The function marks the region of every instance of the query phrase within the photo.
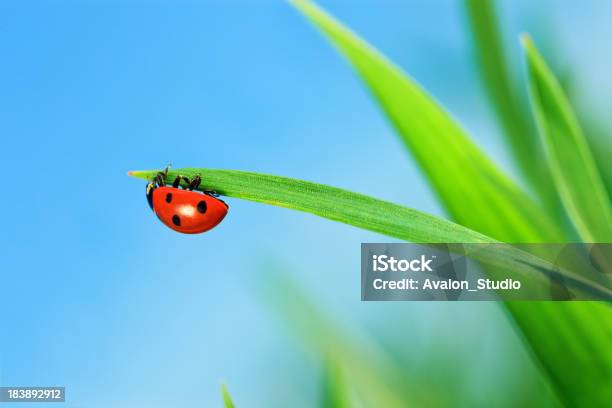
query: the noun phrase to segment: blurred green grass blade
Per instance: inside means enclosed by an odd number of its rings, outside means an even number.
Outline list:
[[[446,111],[413,80],[377,51],[308,0],[292,0],[293,4],[317,26],[348,59],[366,84],[422,168],[453,219],[478,231],[505,242],[538,242],[542,240],[560,241],[562,237],[560,230],[546,213],[493,163],[480,150]]]
[[[352,406],[344,374],[341,366],[333,357],[328,359],[325,365],[325,372],[324,376],[322,406],[324,408],[348,408]]]
[[[221,392],[225,408],[235,408],[235,406],[227,388],[226,384],[222,384],[221,387]]]
[[[219,170],[200,168],[183,168],[168,171],[168,180],[174,180],[179,174],[191,178],[198,174],[202,180],[199,190],[212,190],[222,195],[250,200],[306,212],[326,218],[407,241],[422,243],[499,243],[496,240],[453,222],[409,208],[354,192],[320,184],[289,178],[235,170]],[[493,246],[474,251],[467,255],[484,263],[510,270],[525,278],[534,278],[529,282],[534,285],[548,284],[549,280],[548,274],[559,275],[558,269],[551,264],[530,254],[506,245],[500,249]],[[612,300],[612,292],[608,289],[568,271],[563,271],[563,278],[571,288],[591,294],[597,299]],[[131,171],[129,175],[151,181],[159,170]]]
[[[432,395],[426,387],[418,387],[416,379],[411,382],[409,373],[402,371],[396,362],[360,332],[348,331],[341,321],[332,318],[328,310],[321,307],[320,299],[314,300],[290,275],[284,267],[268,262],[262,269],[254,283],[261,297],[297,337],[301,341],[319,355],[332,360],[337,367],[342,370],[344,384],[350,384],[356,401],[363,407],[401,408],[406,407],[439,407],[450,406],[452,402],[444,393]]]
[[[605,127],[592,118],[581,118],[584,119],[580,122],[584,124],[585,133],[588,137],[588,141],[590,149],[594,156],[594,158],[608,194],[608,198],[612,201],[612,165],[610,162],[610,157],[612,157],[612,145],[610,133]]]
[[[600,175],[576,117],[561,87],[532,41],[526,34],[521,39],[527,60],[531,99],[533,108],[555,183],[567,212],[582,239],[586,242],[612,242],[612,208]]]
[[[555,214],[556,221],[561,219],[561,209],[557,193],[554,189],[550,172],[543,159],[543,152],[537,136],[537,132],[528,114],[523,107],[511,67],[507,59],[493,0],[465,0],[465,7],[473,42],[474,49],[485,90],[500,124],[507,143],[511,150],[516,163],[519,169],[547,209]]]
[[[607,192],[609,200],[612,200],[612,166],[610,163],[610,157],[612,157],[612,146],[610,130],[606,123],[610,119],[601,117],[596,111],[595,107],[582,97],[582,89],[577,81],[571,80],[565,84],[562,77],[558,79],[567,97],[570,105],[573,107],[590,149]],[[568,70],[565,75],[573,79],[578,75]]]
[[[585,407],[592,408],[598,407],[607,408],[612,400],[612,356],[612,310],[608,304],[597,302],[511,302],[506,304],[524,337],[526,344],[534,357],[550,380],[558,396],[565,406]]]

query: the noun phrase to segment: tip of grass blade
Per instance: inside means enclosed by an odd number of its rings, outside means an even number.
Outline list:
[[[128,176],[146,180],[150,180],[156,173],[156,171],[150,170],[136,170],[134,171],[128,171],[127,174]]]
[[[235,408],[235,406],[225,383],[221,383],[221,392],[223,399],[225,408]]]
[[[537,65],[538,67],[542,65],[542,57],[541,57],[534,41],[532,37],[527,33],[521,33],[519,37],[522,48],[526,56],[528,63]]]
[[[533,45],[533,41],[531,37],[528,33],[524,32],[519,35],[519,39],[522,46],[527,49],[527,48],[531,48]]]
[[[529,69],[547,73],[547,75],[553,75],[550,72],[537,48],[535,43],[531,37],[528,33],[521,33],[520,36],[520,40]]]

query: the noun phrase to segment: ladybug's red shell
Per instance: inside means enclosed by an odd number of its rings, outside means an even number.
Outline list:
[[[213,228],[223,220],[228,211],[228,206],[222,201],[209,195],[198,192],[163,186],[163,187],[154,188],[149,193],[151,196],[149,201],[153,210],[159,219],[167,226],[176,231],[187,234],[195,234],[204,232]]]

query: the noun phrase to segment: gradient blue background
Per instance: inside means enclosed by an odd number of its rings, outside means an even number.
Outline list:
[[[359,300],[359,244],[388,238],[296,212],[229,198],[230,214],[219,228],[201,236],[181,236],[158,223],[145,202],[144,182],[126,177],[127,170],[159,168],[172,161],[173,166],[240,169],[301,178],[355,190],[440,215],[442,211],[419,172],[344,60],[284,1],[178,2],[51,2],[3,1],[0,5],[0,131],[3,172],[0,303],[0,385],[66,385],[69,407],[220,406],[219,383],[226,380],[237,403],[244,406],[310,406],[318,399],[319,358],[287,331],[254,286],[273,285],[264,271],[267,258],[282,263],[329,314],[368,336],[388,339],[386,346],[398,358],[418,360],[425,350],[437,347],[462,373],[463,389],[476,400],[531,377],[538,388],[536,370],[496,304],[362,304]],[[459,1],[428,2],[372,1],[321,2],[323,6],[383,51],[429,90],[459,119],[485,149],[514,174],[478,81]],[[591,108],[604,111],[612,87],[609,74],[610,5],[604,2],[585,4],[522,1],[502,4],[504,26],[512,36],[524,29],[562,45],[563,53],[547,53],[561,71],[571,62],[575,80],[582,84],[576,97],[596,101]],[[516,61],[521,62],[516,37],[508,36]]]

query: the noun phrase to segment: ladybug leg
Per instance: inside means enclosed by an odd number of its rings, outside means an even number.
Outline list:
[[[200,186],[201,182],[201,178],[199,175],[195,175],[189,183],[189,180],[187,178],[186,181],[188,181],[189,184],[188,189],[192,191],[192,190],[196,189]]]
[[[179,175],[175,178],[175,179],[172,185],[173,188],[177,188],[180,186],[180,182],[183,181],[188,184],[187,185],[187,189],[191,191],[198,188],[201,183],[201,178],[198,174],[191,179],[185,176]]]
[[[157,185],[157,187],[161,187],[161,186],[165,185],[165,180],[166,176],[164,172],[160,172],[154,177],[153,182],[153,183]]]
[[[164,170],[157,173],[154,177],[152,181],[157,187],[160,187],[165,185],[168,172],[170,165],[167,165],[165,169]]]
[[[173,188],[178,188],[180,185],[181,180],[185,181],[189,186],[191,183],[190,179],[184,176],[178,175],[175,179],[172,185]]]
[[[181,180],[185,177],[178,175],[175,179],[172,185],[173,188],[178,188],[180,185]],[[188,183],[188,180],[187,181]]]
[[[166,183],[167,176],[170,166],[170,164],[168,164],[163,171],[158,172],[154,178],[153,181],[157,186],[158,187],[164,186]]]

